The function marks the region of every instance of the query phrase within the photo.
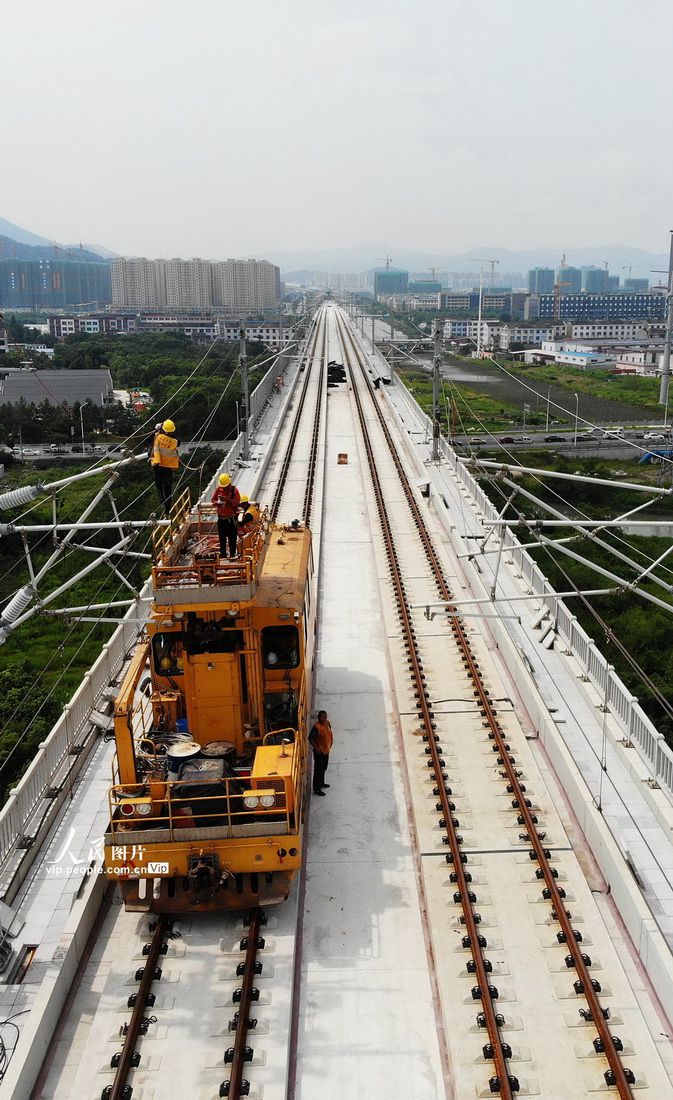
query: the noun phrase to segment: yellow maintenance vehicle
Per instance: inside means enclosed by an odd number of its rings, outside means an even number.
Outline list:
[[[152,574],[153,597],[149,619],[119,689],[114,716],[115,752],[105,847],[106,875],[120,884],[126,909],[170,913],[232,909],[277,903],[285,900],[302,859],[307,740],[314,657],[316,599],[310,530],[297,523],[286,527],[271,523],[263,511],[240,544],[237,559],[220,559],[214,507],[204,503],[191,508],[186,493],[173,508],[169,525],[156,530]]]

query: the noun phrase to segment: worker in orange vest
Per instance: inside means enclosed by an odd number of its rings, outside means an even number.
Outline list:
[[[175,435],[176,429],[174,422],[168,419],[163,422],[154,435],[150,460],[153,470],[158,496],[168,518],[172,504],[172,487],[173,471],[179,468],[178,448],[179,442]]]
[[[333,742],[332,729],[325,710],[320,710],[317,716],[317,720],[310,731],[308,739],[313,749],[313,775],[312,786],[313,794],[324,797],[324,789],[329,788],[330,784],[325,783],[325,775],[329,761],[329,755]]]
[[[241,499],[238,489],[233,485],[229,474],[223,472],[219,477],[217,487],[212,497],[212,502],[216,507],[218,532],[220,547],[220,556],[226,559],[228,550],[230,559],[237,558],[237,541],[238,531],[237,518]]]

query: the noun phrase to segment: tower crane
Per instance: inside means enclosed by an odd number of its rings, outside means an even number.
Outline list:
[[[557,276],[552,290],[553,298],[553,318],[554,322],[560,322],[560,301],[562,288],[571,285],[570,281],[564,281],[559,278],[559,274],[562,275],[566,266],[566,254],[563,252],[560,266],[557,272]]]
[[[389,269],[392,263],[392,258],[388,255],[385,256],[387,257],[379,258],[378,259],[384,262],[386,270],[390,270]]]
[[[486,260],[491,266],[491,279],[490,284],[492,289],[495,285],[495,266],[500,263],[500,259],[488,259]]]

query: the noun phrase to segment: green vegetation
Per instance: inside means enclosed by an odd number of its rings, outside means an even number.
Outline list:
[[[30,314],[22,315],[21,321],[17,318],[13,313],[6,317],[2,323],[10,343],[39,343],[52,348],[56,342],[50,334],[46,334],[31,326],[31,320],[40,323],[45,323],[45,318]]]
[[[588,598],[587,602],[576,596],[565,601],[629,688],[637,696],[645,712],[673,747],[673,720],[616,643],[622,644],[673,708],[673,614],[659,609],[641,596],[625,588],[613,594]],[[587,483],[544,480],[524,474],[520,485],[557,509],[570,513],[569,505],[594,519],[614,517],[644,502],[643,494]],[[624,481],[656,483],[657,467],[637,465],[635,461],[610,462],[593,458],[568,458],[545,451],[517,452],[517,460],[526,465]],[[555,588],[564,592],[575,586],[585,589],[611,587],[611,582],[587,566],[574,561],[555,548],[542,546],[528,550]],[[625,586],[633,582],[638,573],[587,536],[580,536],[570,528],[554,528],[542,533],[552,539],[574,536],[568,548],[624,579]],[[598,537],[645,568],[650,561],[659,557],[671,544],[670,537],[642,537],[607,529]],[[516,498],[504,517],[513,519],[520,513],[535,519],[548,514],[522,497]],[[481,484],[499,509],[510,491],[490,477]],[[673,500],[662,496],[652,508],[657,516],[673,518]],[[673,598],[660,586],[647,579],[639,587],[673,605]],[[657,574],[673,584],[673,559],[658,568]],[[524,529],[519,538],[528,545],[536,537]],[[591,606],[599,613],[600,620],[591,612]]]
[[[237,345],[218,344],[202,365],[205,351],[179,335],[140,334],[121,337],[76,335],[58,346],[52,365],[66,369],[108,367],[116,387],[147,389],[153,397],[153,408],[175,419],[181,439],[193,438],[208,419],[207,439],[229,439],[236,426],[236,402],[240,397]],[[0,800],[19,777],[116,625],[84,621],[82,615],[54,616],[45,608],[19,628],[2,647],[2,673],[0,677]],[[0,442],[17,443],[21,427],[23,442],[70,442],[72,424],[79,440],[79,409],[45,404],[38,406],[0,406]],[[87,440],[134,437],[132,446],[139,447],[154,419],[152,409],[140,415],[117,404],[103,410],[88,402],[81,408]],[[141,462],[119,471],[114,488],[115,501],[123,519],[143,519],[158,509],[149,463]],[[99,604],[131,597],[131,591],[111,568],[101,566],[60,597],[50,608]],[[11,534],[0,539],[0,606],[30,578],[19,534]],[[194,498],[199,495],[223,456],[206,448],[191,454],[179,477],[180,489],[189,488]],[[70,486],[57,497],[57,516],[63,523],[76,518],[103,483],[103,475]],[[63,476],[63,467],[8,462],[2,490],[39,481],[47,483]],[[92,561],[92,555],[79,549],[67,549],[39,590],[43,597]],[[146,560],[121,556],[114,559],[115,567],[137,592],[150,569]],[[30,537],[32,565],[36,572],[54,550],[50,534]],[[249,344],[250,386],[254,386],[264,369],[254,365],[269,354],[261,344]],[[31,509],[28,523],[51,522],[53,502],[48,498]],[[150,529],[138,530],[128,550],[146,552],[152,546]],[[102,531],[89,541],[100,547],[110,546],[119,538],[116,531]],[[111,519],[109,501],[102,502],[90,519]],[[124,607],[110,609],[109,617],[122,617]],[[68,474],[88,467],[69,463]],[[2,515],[8,521],[18,520],[19,512]],[[91,611],[94,620],[101,611]]]
[[[481,431],[488,430],[497,432],[509,427],[519,418],[519,409],[514,405],[478,392],[462,384],[450,384],[443,380],[442,411],[442,420],[446,425],[451,414],[451,400],[455,401],[454,415],[455,431],[461,434],[465,431],[474,430]],[[425,412],[431,415],[432,409],[432,380],[428,373],[414,368],[400,368],[398,372],[400,377]],[[535,418],[531,417],[530,424],[535,423]],[[544,417],[540,413],[542,422]]]
[[[592,369],[586,371],[563,365],[535,366],[525,367],[519,362],[508,361],[505,365],[509,371],[530,381],[559,385],[571,391],[621,402],[657,412],[661,415],[661,409],[658,402],[659,394],[659,384],[658,379],[631,375],[614,376],[607,370]]]
[[[22,773],[92,662],[116,626],[82,621],[78,615],[67,617],[51,615],[45,608],[13,633],[1,649],[3,671],[0,675],[0,801]],[[158,507],[149,465],[141,463],[121,469],[114,492],[117,508],[124,519],[144,518]],[[131,598],[131,592],[111,569],[101,566],[60,597],[51,607],[84,606]],[[29,578],[19,534],[0,538],[0,606]],[[103,475],[67,487],[58,497],[58,517],[63,523],[75,518],[103,483]],[[189,488],[193,497],[200,493],[221,460],[221,455],[206,448],[191,454],[188,464],[198,472],[183,470],[180,488]],[[42,480],[46,483],[63,475],[62,469],[20,463],[11,469],[2,489]],[[91,554],[76,550],[66,551],[49,576],[44,596],[92,560]],[[116,567],[138,591],[149,572],[149,562],[124,556],[114,558]],[[31,541],[31,557],[37,571],[54,549],[49,535],[36,535]],[[128,549],[146,553],[151,547],[151,530],[139,530]],[[30,513],[30,522],[50,522],[52,503],[49,497]],[[119,538],[117,531],[102,531],[91,540],[96,546],[110,546]],[[92,519],[110,519],[109,504],[102,503],[92,515]],[[122,617],[126,608],[110,608],[110,617]],[[74,464],[67,471],[74,473],[87,466]],[[92,618],[106,613],[91,610]],[[3,520],[18,517],[3,513]]]
[[[109,368],[115,388],[148,390],[153,398],[149,410],[141,415],[117,403],[103,409],[87,401],[82,410],[86,438],[91,441],[92,432],[102,440],[122,438],[136,431],[142,439],[153,408],[165,408],[176,422],[180,439],[192,438],[212,412],[205,438],[226,439],[236,419],[236,404],[241,395],[238,373],[238,344],[218,343],[200,368],[196,369],[206,351],[181,334],[132,334],[121,336],[76,334],[57,345],[53,359],[34,363],[42,369],[86,369]],[[80,433],[79,404],[52,406],[46,401],[40,405],[0,406],[0,443],[12,445],[19,441],[19,428],[24,442],[71,442],[71,427],[77,440]],[[270,355],[261,343],[251,342],[247,348],[251,390],[265,369],[255,366]],[[17,357],[8,356],[8,366]],[[227,394],[222,398],[223,389],[228,383]]]

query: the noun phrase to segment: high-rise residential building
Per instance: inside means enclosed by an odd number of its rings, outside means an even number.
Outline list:
[[[267,261],[249,260],[230,260],[215,263],[197,258],[189,260],[173,259],[120,258],[112,260],[112,302],[115,307],[143,310],[162,308],[190,312],[207,311],[215,307],[227,313],[240,315],[276,310],[281,297],[280,269]]]
[[[556,270],[556,280],[560,287],[560,295],[581,293],[582,288],[582,272],[579,268],[567,266],[563,266]]]
[[[75,261],[52,259],[29,260],[1,259],[0,264],[0,308],[64,308],[95,303],[108,304],[111,299],[110,264],[101,262]]]
[[[649,290],[649,279],[647,278],[630,277],[624,279],[624,289],[627,290],[641,292]]]
[[[152,309],[166,305],[166,287],[163,261],[137,257],[130,258],[120,257],[112,260],[112,304],[116,307],[139,309]]]
[[[168,309],[180,309],[190,311],[210,310],[213,304],[213,293],[211,271],[212,266],[210,262],[196,258],[190,260],[174,259],[159,261],[163,266],[166,291],[165,303]]]
[[[620,280],[618,275],[611,275],[605,266],[601,267],[593,266],[582,268],[583,276],[583,290],[588,293],[607,293],[615,291],[619,289]]]
[[[408,287],[408,271],[392,268],[376,270],[374,274],[374,287],[375,297],[407,293]]]
[[[280,269],[268,261],[251,259],[245,260],[230,259],[212,264],[213,305],[233,314],[243,314],[275,310],[281,297]]]
[[[583,289],[589,293],[606,293],[609,289],[609,273],[605,268],[595,267],[584,268],[584,282]]]
[[[538,294],[551,293],[554,283],[554,273],[553,269],[545,267],[536,267],[528,272],[528,286],[529,292]]]

